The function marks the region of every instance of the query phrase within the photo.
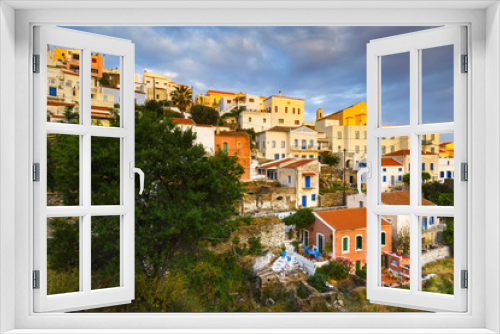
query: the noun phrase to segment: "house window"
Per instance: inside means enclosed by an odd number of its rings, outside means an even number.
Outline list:
[[[393,152],[395,151],[395,146],[391,145],[390,149],[392,153]]]
[[[367,139],[367,131],[364,131],[364,139]]]
[[[295,108],[291,109],[293,110],[293,114],[295,114]]]
[[[361,235],[357,235],[355,239],[356,243],[356,248],[357,252],[358,250],[362,250],[363,248],[363,239]]]
[[[386,233],[387,232],[383,231],[381,233],[381,244],[382,246],[386,246]]]
[[[286,142],[285,141],[281,141],[281,148],[285,148],[286,146]]]
[[[264,118],[263,121],[263,123],[267,123],[267,119]]]
[[[294,146],[297,148],[299,146],[298,141],[298,139],[295,139],[294,142]]]
[[[424,172],[425,168],[425,163],[422,163],[422,169]]]
[[[355,139],[360,139],[360,132],[359,131],[355,131]]]
[[[291,180],[291,176],[288,176],[288,183],[291,184],[292,183]]]
[[[430,170],[434,170],[434,164],[432,163],[430,163]]]
[[[57,96],[57,88],[55,87],[49,87],[49,95],[52,96]]]
[[[349,252],[349,236],[348,238],[347,236],[342,238],[342,253],[346,253]]]
[[[301,109],[299,107],[298,109],[298,114],[300,114],[301,113]]]
[[[314,148],[314,140],[310,140],[310,143],[309,148]]]
[[[227,154],[228,152],[228,144],[229,143],[225,142],[223,144],[223,152]]]
[[[274,139],[272,142],[272,148],[276,148],[276,142]]]
[[[386,146],[382,146],[382,154],[386,154]]]
[[[441,171],[440,173],[440,177],[443,178],[444,178],[444,171]]]
[[[241,142],[238,142],[237,145],[237,147],[241,147]]]
[[[307,142],[304,138],[302,141],[302,149],[306,149],[307,147]]]
[[[279,124],[284,124],[284,119],[279,119]]]
[[[402,168],[398,168],[398,171],[401,172],[402,172]]]
[[[398,181],[402,181],[402,177],[400,174],[398,177]]]
[[[360,148],[357,144],[355,147],[355,151],[357,155],[358,154],[360,153]]]
[[[299,120],[295,120],[294,124],[295,122],[295,125],[300,125],[300,121]]]
[[[108,96],[106,95],[104,95],[103,98],[104,101],[108,101]]]
[[[285,158],[285,153],[282,153],[281,156],[281,158]]]
[[[388,170],[385,168],[383,168],[382,171],[385,172]]]
[[[249,124],[250,123],[252,122],[252,118],[250,116],[248,119]]]
[[[337,132],[337,137],[338,139],[342,139],[342,132],[340,131]]]
[[[285,107],[285,113],[288,113],[288,107]]]
[[[383,176],[383,182],[386,182],[386,178],[387,180],[386,176]]]
[[[311,200],[314,201],[316,201],[316,195],[314,194],[311,195]]]
[[[255,102],[256,101],[252,98],[250,98],[249,101],[251,103]]]
[[[278,110],[278,106],[275,106],[275,111],[277,114]]]

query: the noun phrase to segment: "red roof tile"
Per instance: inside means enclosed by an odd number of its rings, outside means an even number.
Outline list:
[[[399,191],[397,192],[393,192],[381,193],[381,202],[387,205],[410,205],[410,196],[409,192],[403,191]],[[437,205],[430,201],[423,198],[422,203],[425,206],[435,206]]]
[[[216,132],[215,136],[224,137],[240,137],[249,138],[249,136],[247,132],[243,131],[221,131],[218,135]]]
[[[367,213],[366,208],[351,208],[335,210],[327,211],[317,211],[313,213],[318,216],[325,222],[332,227],[337,231],[341,231],[362,229],[366,229],[367,219]],[[382,221],[382,225],[392,225],[384,219]]]
[[[218,94],[234,95],[235,95],[235,93],[222,91],[210,90],[206,91],[208,92]]]
[[[315,161],[315,159],[303,159],[296,161],[290,164],[283,166],[283,168],[297,168],[304,165],[309,163]]]
[[[176,118],[174,118],[173,121],[173,123],[178,124],[192,125],[196,125],[194,121],[190,119]]]
[[[397,161],[392,158],[381,158],[381,165],[384,166],[402,166],[403,164]]]

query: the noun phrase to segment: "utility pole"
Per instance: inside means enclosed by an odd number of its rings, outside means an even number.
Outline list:
[[[343,154],[343,191],[343,204],[345,207],[346,203],[346,174],[346,151],[347,151],[344,147]]]

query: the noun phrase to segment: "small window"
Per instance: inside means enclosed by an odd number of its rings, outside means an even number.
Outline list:
[[[344,253],[349,252],[349,237],[343,237],[342,240],[342,252]]]
[[[422,169],[424,172],[425,168],[425,163],[422,163]]]
[[[108,96],[106,95],[104,95],[103,98],[104,101],[108,101]]]
[[[387,177],[385,176],[383,176],[383,182],[386,182]]]
[[[357,155],[358,154],[360,153],[360,148],[357,144],[355,147],[355,151]]]
[[[359,131],[355,131],[355,139],[360,139],[360,132]]]
[[[382,146],[382,154],[386,154],[386,146]]]
[[[288,107],[285,107],[285,113],[288,113]]]
[[[238,142],[237,145],[239,147],[241,147],[241,142]]]
[[[311,200],[314,201],[316,201],[316,194],[312,194],[311,196]]]
[[[226,153],[227,155],[228,151],[228,144],[229,143],[225,142],[223,144],[223,149],[224,153]]]
[[[275,106],[275,111],[277,114],[278,110],[278,106]]]
[[[402,168],[398,168],[398,171],[401,172],[402,172]]]
[[[288,176],[288,183],[291,184],[292,183],[291,180],[291,176]]]
[[[281,155],[281,158],[285,158],[285,154],[283,152]]]
[[[302,113],[301,112],[300,108],[298,108],[298,114]]]
[[[295,125],[300,125],[300,121],[299,120],[295,120]]]
[[[281,141],[281,148],[285,148],[286,146],[286,142],[285,141]]]
[[[340,131],[338,131],[337,134],[338,139],[342,139],[342,132]]]
[[[272,148],[276,148],[276,141],[273,140],[272,143]]]
[[[263,121],[263,123],[267,123],[267,119],[264,118]]]
[[[359,236],[356,236],[356,250],[362,250],[363,248],[363,239],[361,235],[357,235]]]
[[[284,124],[284,119],[279,119],[279,124]]]
[[[381,233],[381,245],[384,246],[386,245],[386,232],[384,231],[382,232]]]
[[[92,63],[97,63],[97,59],[96,58],[92,58]]]
[[[388,170],[385,168],[382,169],[384,173],[385,172]]]
[[[430,163],[430,170],[434,170],[434,164],[432,163]]]
[[[252,118],[250,116],[248,119],[249,124],[251,121],[252,123]]]

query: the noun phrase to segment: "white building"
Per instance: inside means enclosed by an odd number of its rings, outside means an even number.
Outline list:
[[[215,134],[216,128],[210,125],[197,125],[193,120],[189,119],[178,118],[174,118],[172,121],[184,131],[191,129],[193,133],[196,133],[196,144],[200,144],[204,146],[206,152],[210,155],[214,154],[215,150]]]
[[[260,132],[268,130],[271,126],[271,117],[270,113],[263,112],[257,111],[242,111],[239,116],[239,120],[238,121],[240,125],[241,129],[252,129],[256,132]]]
[[[439,171],[438,180],[443,183],[445,179],[454,179],[454,158],[444,157],[439,157]]]
[[[398,186],[402,186],[403,182],[404,168],[404,164],[392,158],[387,158],[381,157],[381,192],[388,192]]]
[[[224,97],[220,98],[220,110],[221,115],[231,111],[239,109],[243,109],[247,111],[256,111],[260,112],[263,111],[263,99],[259,96],[249,94],[245,93],[240,93],[231,98],[229,97]]]
[[[276,126],[263,132],[257,134],[255,140],[259,150],[258,155],[259,157],[272,160],[277,160],[290,157],[295,158],[300,158],[317,159],[320,150],[318,148],[318,132],[305,126],[296,127]]]

